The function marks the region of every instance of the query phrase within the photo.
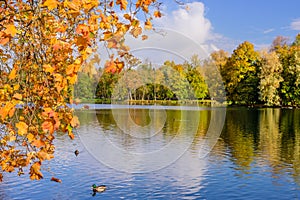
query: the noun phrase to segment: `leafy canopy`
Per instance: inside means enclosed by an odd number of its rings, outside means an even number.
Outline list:
[[[77,79],[77,75],[80,70],[89,71],[89,65],[85,65],[87,59],[95,50],[99,42],[104,43],[108,49],[112,49],[117,55],[111,55],[111,59],[105,63],[106,71],[115,72],[121,71],[124,66],[124,60],[131,58],[124,40],[125,34],[130,34],[137,39],[142,33],[142,28],[151,29],[152,16],[157,17],[161,16],[156,0],[139,0],[135,1],[119,0],[37,0],[0,0],[0,129],[0,166],[3,172],[11,172],[18,168],[19,175],[23,174],[23,168],[30,166],[30,178],[39,180],[43,177],[40,168],[43,161],[52,159],[55,148],[53,142],[56,131],[66,132],[72,140],[74,136],[74,130],[79,124],[78,118],[74,114],[68,103],[73,103],[72,89]],[[142,23],[136,16],[141,12],[145,16]],[[2,181],[2,173],[0,173],[0,180]],[[126,14],[119,15],[119,11]]]

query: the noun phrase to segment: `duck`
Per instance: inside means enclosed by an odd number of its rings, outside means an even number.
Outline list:
[[[75,150],[74,155],[75,153],[76,157],[79,155],[79,151],[77,150]]]
[[[101,185],[97,186],[98,185],[94,184],[92,185],[92,189],[94,193],[98,192],[101,193],[105,191],[106,190],[106,186],[105,185]]]

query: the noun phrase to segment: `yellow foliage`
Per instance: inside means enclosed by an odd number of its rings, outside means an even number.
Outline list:
[[[113,49],[119,57],[109,59],[105,65],[105,70],[114,73],[120,73],[124,67],[126,59],[124,55],[130,58],[129,48],[124,42],[127,32],[137,37],[143,33],[140,21],[137,17],[139,11],[145,16],[145,29],[152,29],[151,16],[147,8],[156,1],[152,0],[136,0],[136,8],[129,9],[128,0],[119,0],[107,2],[104,9],[104,1],[100,0],[45,0],[41,1],[10,1],[9,6],[0,8],[3,15],[0,21],[0,64],[6,68],[0,67],[0,122],[6,128],[5,133],[0,139],[1,151],[0,167],[7,172],[33,164],[30,168],[30,178],[34,180],[42,179],[43,175],[40,171],[41,162],[53,158],[54,148],[48,148],[54,138],[55,131],[60,131],[68,134],[70,138],[74,139],[73,128],[79,127],[79,121],[68,104],[73,102],[72,89],[76,81],[79,70],[92,75],[97,74],[94,65],[101,58],[89,59],[99,42],[105,43],[106,48]],[[122,18],[114,11],[122,9],[126,13]],[[154,12],[155,17],[159,17],[160,12]],[[13,151],[12,146],[18,147],[18,151]],[[9,157],[9,162],[1,160]],[[2,179],[2,174],[0,174],[0,182]],[[114,2],[119,7],[114,7]],[[141,37],[146,40],[146,35]],[[88,59],[91,63],[86,64]],[[125,17],[127,23],[123,22]],[[102,38],[97,38],[100,34]]]
[[[18,134],[21,136],[25,135],[27,133],[28,129],[28,125],[24,122],[20,121],[22,122],[18,122],[16,125],[17,130],[18,128]]]

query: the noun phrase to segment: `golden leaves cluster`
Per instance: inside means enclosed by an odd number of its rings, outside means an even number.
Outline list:
[[[105,63],[105,70],[113,73],[122,71],[126,59],[130,58],[129,48],[125,43],[125,35],[130,34],[137,39],[142,33],[142,29],[152,29],[152,16],[161,17],[160,11],[155,8],[152,14],[148,9],[152,6],[156,8],[156,0],[139,0],[135,2],[124,0],[109,1],[89,0],[63,0],[23,1],[5,0],[0,2],[0,131],[0,165],[3,172],[11,172],[19,168],[19,175],[23,174],[23,167],[30,167],[30,178],[38,180],[43,177],[40,168],[43,161],[53,159],[55,147],[53,141],[58,131],[67,133],[72,140],[74,136],[74,128],[79,127],[79,121],[68,104],[73,103],[73,87],[77,80],[78,72],[89,66],[85,64],[99,42],[105,43],[106,47],[117,52],[116,58],[112,55],[110,60]],[[144,26],[140,23],[137,15],[140,10],[145,13]],[[118,14],[119,10],[125,11],[122,17]],[[2,173],[0,173],[0,182],[2,179]],[[141,38],[146,39],[146,35]]]

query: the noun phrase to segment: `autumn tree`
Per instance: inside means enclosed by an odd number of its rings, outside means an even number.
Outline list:
[[[155,0],[144,1],[110,0],[75,0],[71,1],[43,0],[26,0],[22,1],[0,0],[0,7],[0,125],[0,164],[3,172],[11,172],[18,168],[20,176],[23,172],[23,168],[30,166],[30,179],[41,179],[43,175],[40,170],[41,165],[43,161],[52,159],[55,148],[53,141],[55,137],[55,132],[59,131],[69,133],[70,139],[74,137],[73,130],[79,125],[78,118],[74,116],[73,111],[67,104],[73,102],[72,88],[77,79],[78,70],[90,67],[84,63],[95,50],[98,43],[102,41],[108,49],[112,49],[115,55],[111,54],[110,58],[105,65],[107,71],[118,72],[122,70],[125,58],[130,60],[129,47],[125,45],[124,35],[130,34],[137,39],[142,33],[143,28],[148,29],[152,28],[151,22],[152,16],[161,17],[161,13],[157,9]],[[137,16],[140,12],[144,13],[143,24]],[[116,12],[120,10],[125,11],[121,15]],[[153,5],[155,9],[148,9]],[[2,180],[2,173],[0,173],[0,180]]]
[[[281,62],[283,68],[282,75],[283,80],[280,85],[280,94],[282,101],[282,105],[285,106],[296,106],[300,105],[300,88],[299,90],[300,77],[300,34],[298,34],[295,39],[295,40],[292,44],[288,45],[287,44],[281,45],[277,45],[277,47],[275,51],[279,57],[280,62]]]
[[[162,85],[165,86],[167,97],[169,99],[187,99],[188,97],[188,91],[189,83],[185,76],[184,70],[182,65],[181,64],[177,64],[173,61],[165,61],[164,65],[158,70],[161,70],[164,76],[164,81],[163,79]]]
[[[261,54],[262,59],[260,68],[259,81],[260,79],[259,88],[259,96],[260,100],[264,102],[266,105],[270,106],[279,105],[281,104],[281,100],[279,90],[280,84],[283,80],[282,76],[281,75],[283,68],[280,62],[278,55],[273,51],[269,53],[266,51],[262,51]]]
[[[254,50],[254,45],[246,41],[241,44],[235,49],[233,53],[229,58],[226,64],[221,72],[223,79],[225,83],[227,95],[228,99],[234,103],[251,104],[258,102],[258,85],[259,83],[258,74],[260,58],[258,52]]]
[[[211,99],[214,99],[221,102],[224,102],[226,97],[224,82],[223,78],[220,74],[225,74],[226,70],[225,66],[229,58],[229,53],[223,50],[219,50],[219,51],[212,52],[209,58],[205,59],[203,66],[204,70],[204,74],[209,90],[209,95]]]

